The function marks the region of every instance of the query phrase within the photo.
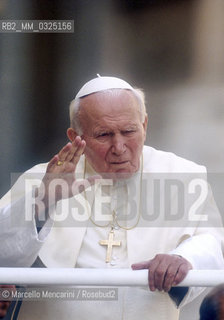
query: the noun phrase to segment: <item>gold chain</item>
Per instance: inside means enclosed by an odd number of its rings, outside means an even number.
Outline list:
[[[141,208],[142,184],[143,166],[143,156],[142,154],[141,161],[141,175],[140,179],[139,198],[139,205],[138,218],[134,226],[130,227],[125,227],[120,225],[116,217],[116,212],[113,210],[112,214],[113,220],[112,222],[116,222],[117,226],[122,229],[125,230],[131,230],[135,228],[138,224],[140,219],[141,213]],[[96,223],[92,218],[92,213],[91,215],[92,209],[91,207],[91,211],[89,214],[89,208],[87,204],[87,198],[85,188],[84,190],[84,194],[87,211],[88,211],[89,219],[94,225],[101,228],[105,228],[109,226],[111,225],[112,230],[113,229],[114,229],[113,223],[112,226],[110,222],[103,226]],[[86,160],[85,158],[84,165],[84,178],[85,180],[86,170]],[[93,202],[94,203],[95,201],[95,197]]]

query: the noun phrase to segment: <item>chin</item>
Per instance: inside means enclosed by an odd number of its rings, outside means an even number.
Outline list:
[[[134,175],[136,173],[137,169],[135,168],[117,168],[116,170],[113,168],[114,169],[102,174],[103,177],[108,179],[117,180],[128,179]]]

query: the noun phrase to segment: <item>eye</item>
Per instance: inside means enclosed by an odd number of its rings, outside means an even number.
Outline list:
[[[126,135],[130,135],[136,132],[136,130],[134,129],[129,129],[131,130],[126,130],[122,132],[122,133]]]
[[[104,132],[106,133],[101,133],[97,136],[99,137],[103,137],[108,135],[108,133]]]
[[[111,135],[109,132],[103,132],[98,134],[97,133],[96,138],[102,138],[107,137]]]

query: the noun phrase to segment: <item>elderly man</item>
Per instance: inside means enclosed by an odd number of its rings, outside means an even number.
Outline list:
[[[31,266],[38,257],[39,265],[51,267],[102,268],[117,268],[148,269],[149,291],[144,288],[120,288],[118,300],[113,302],[105,301],[63,301],[55,303],[51,301],[25,301],[22,305],[18,319],[32,319],[89,319],[90,314],[93,319],[172,319],[178,319],[179,315],[178,307],[191,300],[198,294],[193,288],[180,290],[176,288],[171,288],[182,281],[190,269],[220,269],[224,266],[221,248],[222,235],[216,227],[222,223],[209,191],[200,209],[198,217],[212,217],[212,225],[207,224],[205,228],[200,228],[200,218],[192,227],[183,217],[184,223],[172,226],[160,215],[148,217],[153,199],[151,184],[156,173],[177,173],[182,175],[182,180],[188,180],[191,174],[205,174],[205,168],[182,158],[144,146],[148,119],[146,112],[143,92],[120,79],[111,77],[98,77],[86,83],[78,93],[70,106],[71,127],[67,131],[69,142],[46,164],[37,165],[20,178],[12,190],[1,201],[1,225],[0,238],[4,244],[0,253],[0,266]],[[35,190],[35,196],[24,189],[24,180],[31,179],[32,175],[42,180]],[[27,197],[35,198],[35,207],[27,213]],[[66,219],[61,219],[57,212],[66,213]],[[172,192],[172,202],[178,196],[176,191]],[[144,183],[148,176],[150,187]],[[153,214],[157,213],[158,208],[154,207]]]

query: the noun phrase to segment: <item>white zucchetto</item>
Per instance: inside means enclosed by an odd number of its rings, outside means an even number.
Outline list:
[[[106,76],[102,77],[98,75],[98,77],[91,80],[84,84],[82,88],[80,89],[75,98],[76,99],[80,98],[93,93],[110,89],[126,89],[134,91],[134,89],[130,84],[123,80],[119,78]]]

